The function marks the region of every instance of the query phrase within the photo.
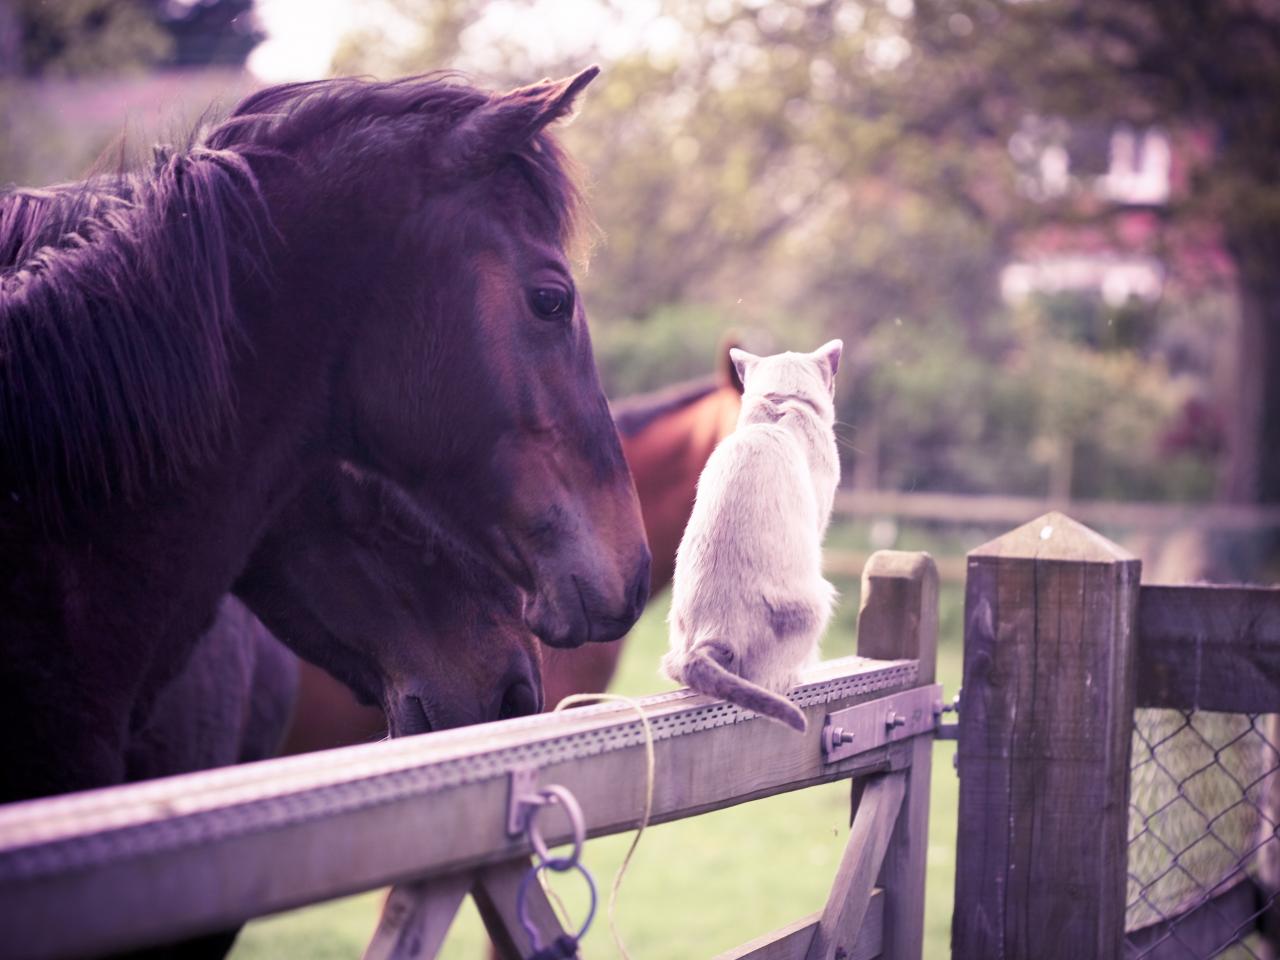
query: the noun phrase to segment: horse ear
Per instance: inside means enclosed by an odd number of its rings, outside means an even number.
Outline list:
[[[828,386],[834,393],[834,379],[838,370],[843,348],[843,342],[839,339],[833,339],[820,347],[810,355],[816,360]]]
[[[580,93],[600,73],[600,67],[592,65],[575,76],[555,81],[547,80],[492,97],[466,117],[449,135],[443,147],[450,165],[479,173],[486,172],[507,156],[521,149],[549,123],[571,116]]]
[[[736,347],[731,347],[728,351],[730,362],[737,374],[738,382],[744,385],[750,369],[760,358],[755,355]]]
[[[743,382],[731,354],[733,350],[740,348],[740,342],[734,333],[728,333],[722,340],[718,351],[720,359],[718,378],[722,387],[732,387],[739,395],[744,392]]]

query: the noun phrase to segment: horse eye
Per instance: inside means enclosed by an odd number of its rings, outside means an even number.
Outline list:
[[[566,320],[572,312],[573,301],[570,293],[562,289],[553,288],[535,288],[530,295],[530,303],[533,310],[539,317],[548,320]]]

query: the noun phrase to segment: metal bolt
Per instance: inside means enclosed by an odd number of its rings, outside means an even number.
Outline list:
[[[892,729],[906,725],[906,718],[902,716],[895,711],[890,711],[886,714],[885,723],[887,728]]]
[[[833,727],[831,731],[831,740],[834,745],[839,745],[852,743],[854,739],[854,734],[839,727]]]

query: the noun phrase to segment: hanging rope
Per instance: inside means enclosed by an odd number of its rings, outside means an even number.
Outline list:
[[[603,702],[623,703],[635,711],[639,717],[645,736],[646,760],[646,786],[643,812],[633,839],[613,879],[607,912],[609,930],[617,949],[624,960],[632,960],[618,929],[616,921],[616,910],[622,881],[643,833],[651,819],[656,766],[653,733],[647,716],[637,700],[622,695],[602,693],[570,694],[556,705],[554,713],[575,705]],[[557,896],[556,903],[563,909]]]

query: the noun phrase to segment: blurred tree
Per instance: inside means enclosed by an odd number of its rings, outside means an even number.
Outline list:
[[[80,175],[97,155],[102,162],[121,162],[125,141],[120,134],[125,117],[117,114],[107,88],[96,84],[100,79],[173,67],[189,71],[183,82],[197,81],[201,67],[237,67],[261,38],[252,15],[252,0],[62,0],[56,3],[37,0],[0,0],[0,184],[37,182]],[[127,81],[134,110],[146,101],[147,87],[157,96],[174,96],[174,85]],[[101,153],[114,138],[120,146],[109,161]],[[74,104],[75,122],[69,122],[61,104]],[[85,79],[94,81],[93,97],[85,97]],[[208,96],[215,85],[206,83],[198,96]],[[173,136],[172,128],[158,132],[160,136]]]
[[[1165,371],[1150,313],[1131,305],[1114,311],[1097,304],[1071,316],[1042,303],[1033,328],[1001,307],[996,279],[1021,233],[1050,220],[1106,220],[1109,211],[1044,192],[1009,145],[1015,133],[1067,140],[1099,168],[1106,149],[1097,127],[1062,122],[1067,106],[1053,104],[1057,46],[1042,23],[1011,22],[1010,8],[1058,8],[1054,0],[1031,4],[894,0],[778,2],[767,0],[671,0],[651,5],[601,2],[592,25],[552,42],[551,5],[522,0],[496,5],[460,0],[422,10],[405,0],[386,0],[393,18],[370,17],[371,32],[345,43],[337,69],[389,73],[446,66],[476,70],[492,83],[521,83],[600,59],[611,62],[581,119],[564,133],[577,157],[609,187],[592,197],[605,237],[583,282],[611,385],[653,386],[641,380],[685,369],[689,352],[700,356],[715,324],[772,328],[781,347],[807,347],[821,335],[844,335],[853,372],[839,400],[860,480],[898,485],[1041,492],[1050,484],[1079,493],[1103,490],[1161,495],[1203,491],[1203,470],[1173,471],[1156,448],[1185,386]],[[1089,107],[1070,115],[1083,120],[1107,113],[1117,82],[1071,90]],[[1131,417],[1124,412],[1123,376],[1136,381]]]
[[[1241,320],[1236,359],[1234,404],[1226,418],[1230,440],[1220,482],[1219,495],[1228,500],[1280,502],[1280,228],[1280,96],[1280,5],[1271,0],[1045,0],[1035,3],[988,0],[916,0],[910,33],[919,61],[950,66],[953,88],[947,100],[970,109],[954,114],[964,124],[966,116],[983,117],[992,139],[1008,138],[1025,116],[1062,117],[1081,125],[1100,120],[1208,133],[1212,149],[1206,163],[1191,172],[1186,199],[1165,211],[1172,224],[1208,220],[1217,224],[1235,265]]]
[[[139,0],[62,0],[56,4],[39,0],[0,0],[0,53],[4,54],[6,65],[3,72],[11,76],[73,76],[116,71],[149,65],[165,57],[171,51],[171,42],[147,5]]]
[[[253,0],[58,0],[0,0],[0,76],[78,76],[119,72],[158,65],[188,66],[218,64],[242,64],[263,36],[252,16]]]
[[[142,0],[155,21],[171,39],[171,52],[165,60],[166,65],[182,67],[213,65],[242,65],[255,47],[265,38],[254,16],[254,0]]]
[[[564,134],[582,163],[611,184],[592,198],[607,238],[595,254],[586,286],[595,316],[641,318],[688,299],[708,303],[736,322],[774,324],[801,311],[814,320],[810,327],[854,335],[897,316],[944,316],[977,334],[995,302],[994,275],[1004,261],[1008,236],[1000,199],[981,151],[1003,152],[1003,147],[960,145],[944,151],[904,119],[906,112],[886,88],[898,82],[884,66],[885,46],[899,19],[881,8],[828,1],[804,4],[669,1],[632,23],[635,5],[602,3],[597,37],[615,46],[609,53],[581,40],[560,45],[549,55],[520,28],[495,29],[483,4],[459,0],[422,10],[402,0],[387,0],[388,17],[370,17],[370,28],[345,42],[334,65],[338,71],[387,74],[445,66],[482,70],[488,83],[519,83],[544,74],[570,71],[597,57],[613,61],[582,118]],[[536,19],[537,3],[513,1],[502,8]],[[989,175],[981,185],[971,173],[980,169]]]

